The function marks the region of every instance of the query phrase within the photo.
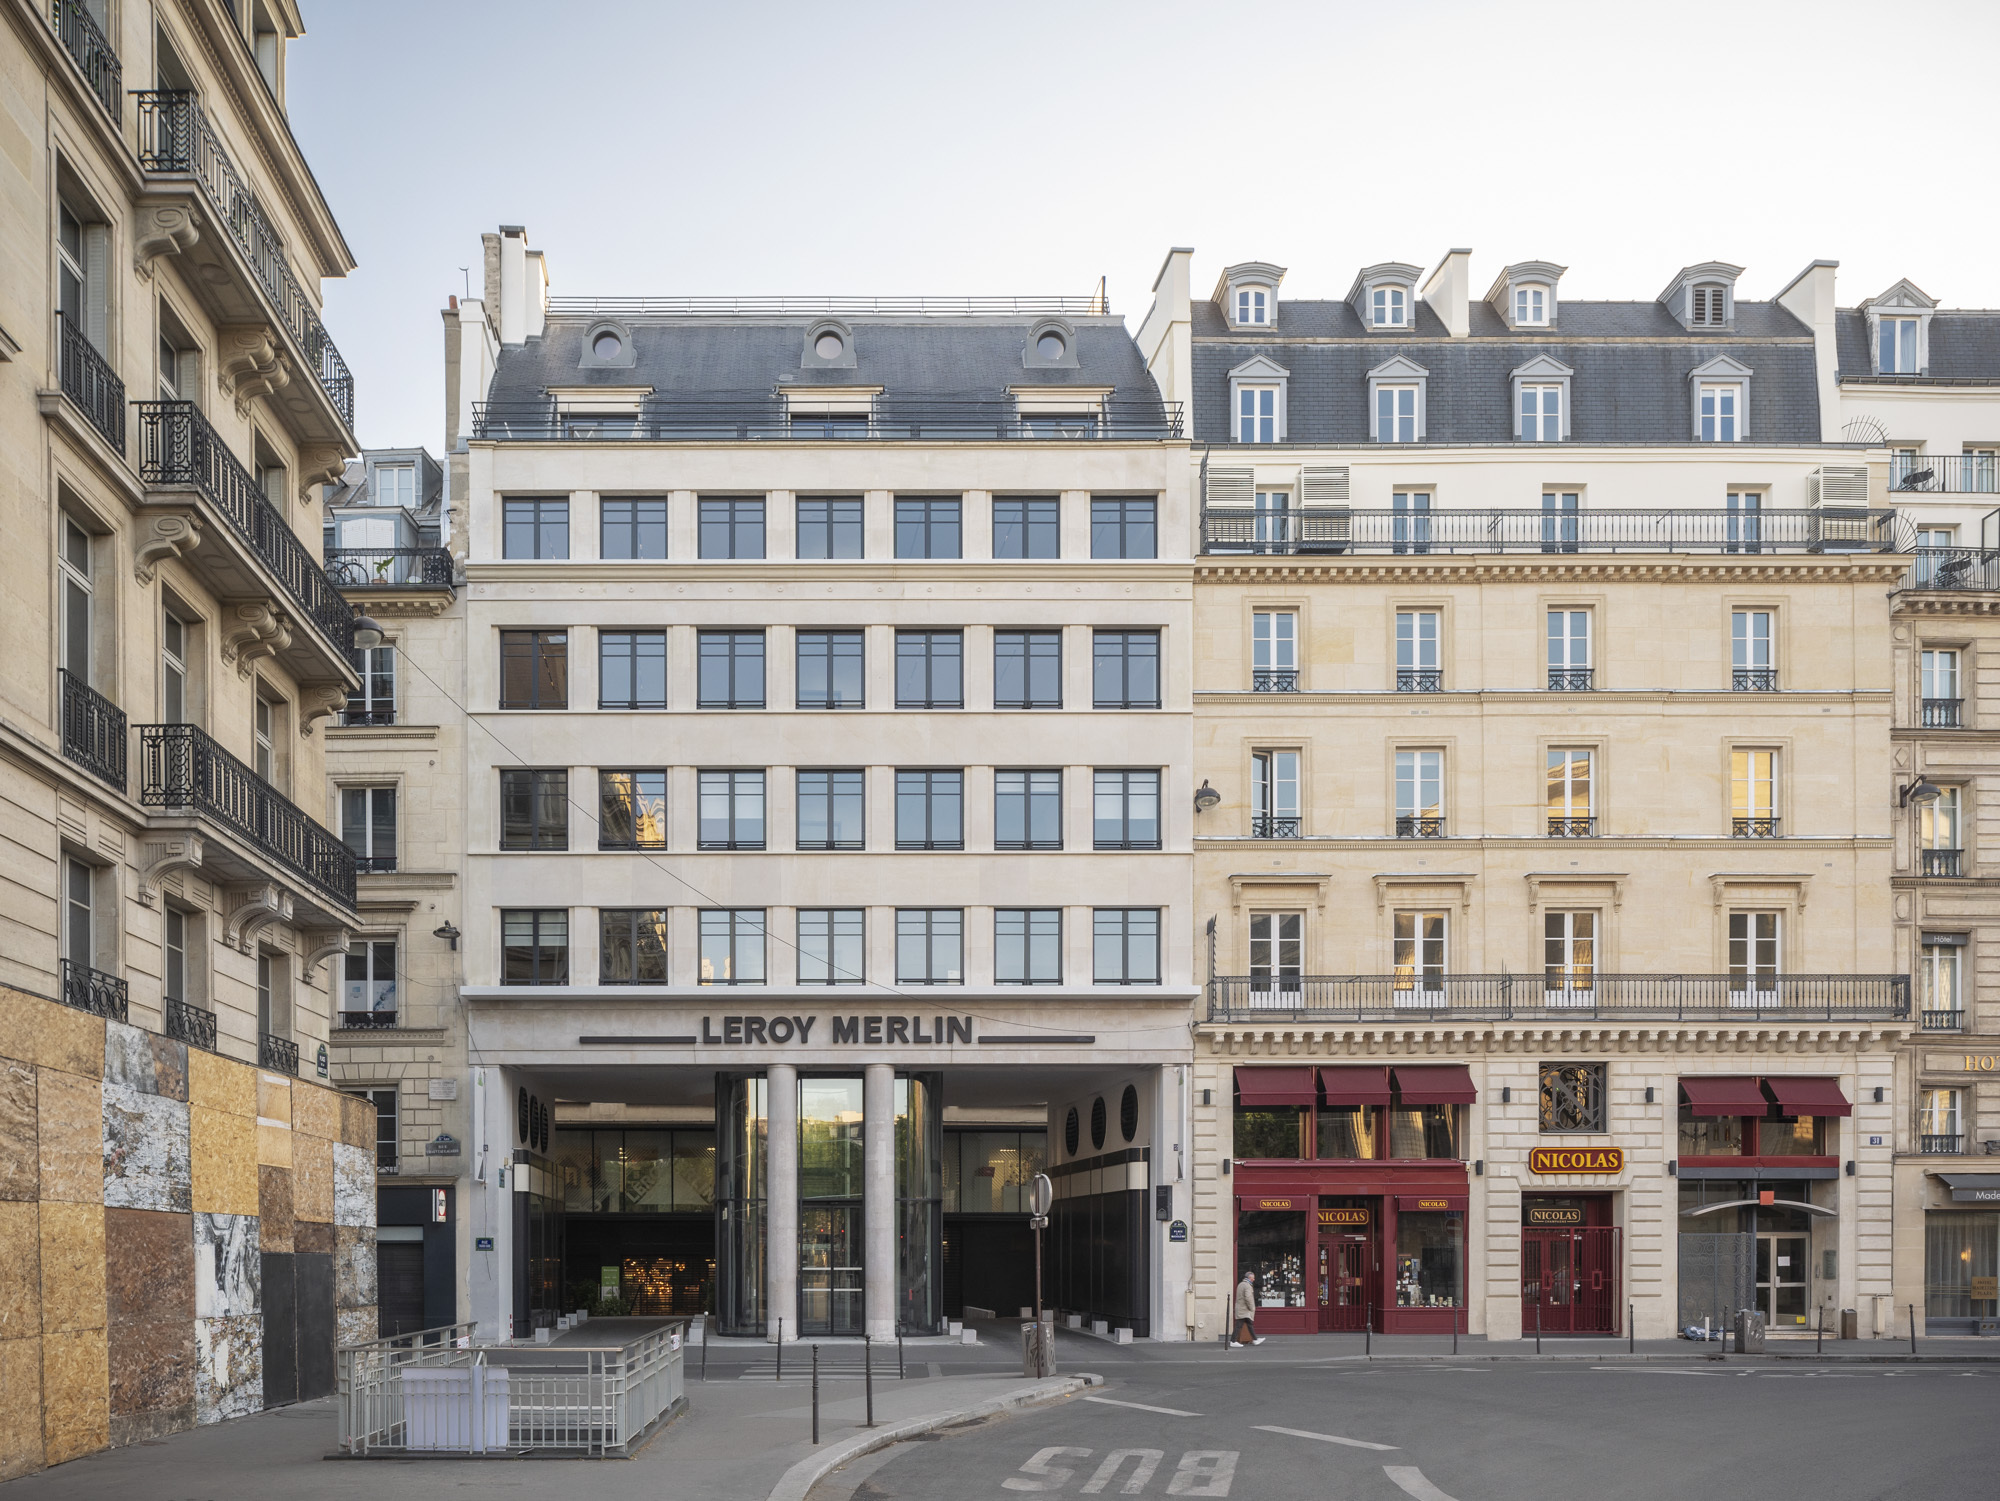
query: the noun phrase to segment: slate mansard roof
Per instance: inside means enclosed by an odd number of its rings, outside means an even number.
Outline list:
[[[1924,377],[1877,377],[1866,313],[1859,309],[1837,311],[1835,316],[1838,372],[1842,379],[1861,377],[1910,381],[1929,380],[1968,380],[2000,384],[2000,310],[1937,310],[1931,315],[1928,339],[1929,365]]]

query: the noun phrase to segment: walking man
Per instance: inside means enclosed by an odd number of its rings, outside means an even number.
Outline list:
[[[1240,1345],[1263,1344],[1264,1338],[1256,1334],[1254,1323],[1256,1308],[1255,1272],[1245,1269],[1235,1291],[1233,1305],[1234,1333],[1230,1342],[1230,1349]]]

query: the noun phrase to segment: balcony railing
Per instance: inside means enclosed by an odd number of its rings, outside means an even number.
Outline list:
[[[128,986],[125,980],[65,958],[61,962],[61,999],[65,1005],[102,1017],[122,1022],[128,1019]]]
[[[1731,819],[1731,834],[1733,838],[1748,839],[1765,839],[1781,837],[1781,819],[1773,816],[1736,816]]]
[[[140,402],[140,476],[150,486],[189,485],[197,489],[273,574],[296,608],[345,659],[353,650],[353,610],[324,570],[261,491],[258,483],[191,402]]]
[[[1396,819],[1396,837],[1413,839],[1436,838],[1444,837],[1445,819],[1439,816],[1398,815]]]
[[[57,318],[59,345],[60,384],[64,394],[122,458],[125,454],[125,387],[103,354],[93,345],[82,329],[59,312]]]
[[[351,705],[342,710],[340,723],[343,727],[393,725],[396,721],[394,707],[382,706],[359,708]]]
[[[1909,979],[1900,975],[1787,975],[1783,976],[1598,974],[1587,978],[1569,975],[1551,982],[1531,973],[1524,975],[1229,976],[1210,980],[1207,1011],[1210,1020],[1289,1018],[1316,1021],[1401,1020],[1417,1013],[1448,1019],[1489,1020],[1544,1018],[1822,1020],[1908,1017],[1910,1013]]]
[[[397,858],[393,853],[384,855],[357,855],[355,861],[357,873],[391,873],[397,870]]]
[[[1960,1009],[1946,1010],[1933,1010],[1926,1009],[1919,1013],[1920,1026],[1924,1031],[1947,1032],[1963,1031],[1965,1013]]]
[[[1587,838],[1596,837],[1598,819],[1594,816],[1547,815],[1547,836],[1551,838]]]
[[[1899,588],[1906,590],[1964,591],[1969,592],[2000,591],[2000,551],[1988,549],[1953,548],[1914,548],[1914,563],[1902,578]]]
[[[1777,669],[1770,667],[1733,667],[1732,672],[1732,692],[1776,692],[1779,685]]]
[[[544,400],[475,403],[474,438],[504,441],[642,441],[843,440],[907,441],[1059,439],[1128,441],[1174,439],[1182,435],[1181,405],[1144,399],[1104,399],[1072,413],[1022,412],[1012,397],[872,398],[868,411],[831,414],[792,411],[782,397],[766,393],[741,393],[705,398],[656,398],[624,411],[608,411]]]
[[[408,548],[366,549],[338,548],[327,551],[325,569],[330,580],[341,589],[388,587],[450,587],[454,582],[452,556],[444,548]]]
[[[141,725],[142,801],[148,807],[195,812],[226,825],[319,892],[351,909],[356,897],[356,869],[353,851],[194,725]]]
[[[1297,839],[1302,837],[1302,819],[1297,816],[1260,815],[1253,815],[1251,837],[1258,839]]]
[[[90,89],[115,123],[122,123],[122,68],[115,50],[81,0],[51,0],[51,22],[62,44],[83,75]]]
[[[398,1024],[398,1013],[393,1009],[385,1011],[341,1011],[338,1015],[338,1025],[342,1028],[352,1030],[379,1030],[395,1028]]]
[[[1961,715],[1963,700],[1959,698],[1924,698],[1921,703],[1921,726],[1927,728],[1960,728],[1962,721]]]
[[[1547,688],[1549,692],[1588,692],[1594,690],[1594,669],[1586,667],[1552,668],[1547,671]]]
[[[1927,877],[1959,877],[1962,873],[1962,849],[1925,848],[1920,850],[1920,874]]]
[[[165,1000],[165,1016],[166,1032],[169,1037],[214,1053],[217,1046],[217,1021],[214,1013],[170,997]]]
[[[287,254],[256,200],[229,159],[193,92],[174,90],[137,91],[140,165],[148,172],[191,174],[222,225],[246,258],[276,316],[305,356],[303,361],[349,430],[354,427],[354,385],[352,375],[325,329],[314,306],[292,272]]]
[[[266,1033],[259,1033],[259,1066],[295,1076],[298,1070],[299,1050],[297,1043],[289,1039]]]
[[[1901,492],[1994,494],[2000,492],[2000,460],[1991,454],[1931,455],[1891,455],[1889,475],[1889,489]]]
[[[1849,508],[1743,511],[1722,509],[1616,510],[1564,513],[1557,519],[1539,510],[1438,510],[1422,512],[1321,507],[1258,510],[1243,506],[1208,506],[1203,511],[1203,551],[1211,553],[1392,554],[1646,552],[1703,552],[1745,554],[1816,552],[1898,552],[1912,539],[1907,522],[1895,510]]]
[[[1424,669],[1398,668],[1395,689],[1400,693],[1426,692],[1433,693],[1442,691],[1442,669]]]
[[[1967,1137],[1962,1133],[1923,1133],[1918,1136],[1919,1152],[1926,1155],[1959,1155],[1964,1153]]]
[[[1253,691],[1259,693],[1295,693],[1299,691],[1299,674],[1297,669],[1271,669],[1253,671]]]
[[[127,724],[125,715],[115,704],[65,669],[59,669],[62,745],[64,756],[123,793],[127,787]]]

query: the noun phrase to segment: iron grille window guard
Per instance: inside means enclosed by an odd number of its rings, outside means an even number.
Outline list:
[[[330,580],[341,589],[388,587],[450,587],[454,582],[452,556],[446,548],[338,548],[327,550],[325,570]]]
[[[347,845],[280,794],[196,726],[180,725],[140,725],[142,768],[141,801],[148,807],[197,812],[228,826],[321,893],[351,908],[355,901],[355,855]]]
[[[1594,690],[1594,668],[1549,668],[1547,676],[1547,687],[1549,692],[1586,692]]]
[[[135,91],[138,108],[138,153],[142,168],[150,173],[190,173],[221,224],[246,258],[275,315],[304,355],[304,362],[348,429],[354,427],[354,384],[352,374],[326,331],[313,304],[293,274],[285,250],[257,202],[228,157],[193,92],[181,90]]]
[[[1547,820],[1547,836],[1553,838],[1585,838],[1596,837],[1598,819],[1594,816],[1568,816],[1548,815]]]
[[[1966,1140],[1965,1134],[1944,1134],[1924,1133],[1919,1135],[1919,1152],[1926,1155],[1958,1155],[1963,1153]]]
[[[126,448],[125,387],[104,355],[94,346],[81,328],[58,311],[60,383],[63,393],[122,458]]]
[[[260,1066],[295,1076],[298,1070],[299,1050],[296,1042],[267,1033],[259,1033],[259,1060]]]
[[[61,960],[61,999],[65,1005],[111,1020],[126,1021],[128,1014],[128,986],[125,980],[65,958]]]
[[[1399,668],[1397,672],[1396,691],[1400,693],[1423,692],[1442,692],[1442,669],[1419,669]]]
[[[391,855],[382,855],[356,856],[355,862],[357,873],[391,873],[397,870],[397,856]]]
[[[1711,552],[1750,554],[1814,552],[1901,552],[1912,538],[1909,523],[1895,509],[1770,509],[1748,514],[1723,508],[1563,513],[1560,538],[1552,540],[1545,528],[1549,515],[1538,509],[1404,511],[1321,506],[1259,512],[1250,506],[1205,506],[1201,517],[1205,553],[1365,553],[1420,554],[1462,553]]]
[[[1924,698],[1921,707],[1921,725],[1927,728],[1954,728],[1961,727],[1962,698]]]
[[[1964,1010],[1922,1010],[1920,1014],[1920,1026],[1924,1031],[1962,1031],[1964,1024]]]
[[[394,725],[395,721],[395,712],[393,708],[381,708],[359,709],[349,707],[342,712],[341,721],[342,726]]]
[[[394,1011],[365,1011],[359,1012],[342,1010],[338,1015],[338,1025],[344,1029],[355,1030],[378,1030],[394,1028],[398,1025],[398,1013]]]
[[[62,745],[64,756],[123,793],[127,786],[127,718],[111,701],[65,669],[60,669]]]
[[[1445,821],[1443,817],[1398,815],[1396,821],[1396,837],[1401,838],[1443,838]]]
[[[1275,670],[1258,670],[1253,672],[1253,691],[1260,693],[1295,693],[1299,691],[1299,675],[1297,669],[1279,669]]]
[[[81,0],[51,0],[51,22],[64,48],[78,67],[90,89],[113,121],[122,124],[122,68],[115,50]]]
[[[190,485],[202,495],[275,576],[282,591],[344,659],[351,655],[353,610],[321,566],[262,493],[253,475],[233,454],[191,402],[139,402],[141,479],[149,486]]]
[[[1255,815],[1252,821],[1252,837],[1259,839],[1297,839],[1302,837],[1302,818],[1294,816]]]
[[[1776,817],[1732,817],[1732,838],[1780,838],[1780,819]]]
[[[1182,434],[1182,406],[1149,399],[1106,399],[1077,414],[1020,413],[1012,397],[922,398],[876,397],[867,413],[846,414],[836,421],[818,413],[792,413],[784,401],[767,393],[745,392],[706,398],[657,397],[626,413],[577,412],[554,400],[474,403],[474,437],[504,441],[601,441],[608,440],[703,441],[828,439],[917,440],[982,439],[1083,441],[1176,439]]]
[[[1732,669],[1732,692],[1769,692],[1778,690],[1778,674],[1775,668],[1762,667],[1752,668],[1737,667]]]
[[[1928,848],[1920,851],[1921,861],[1921,875],[1929,877],[1956,877],[1961,875],[1962,851],[1958,849],[1944,849]]]
[[[214,1013],[170,997],[165,1000],[166,1033],[171,1038],[211,1052],[217,1051],[217,1021]]]
[[[1761,978],[1756,989],[1745,989],[1741,978],[1728,975],[1593,974],[1587,988],[1550,989],[1540,969],[1522,975],[1432,975],[1416,986],[1409,976],[1386,975],[1220,976],[1209,982],[1209,1019],[1260,1019],[1282,1012],[1303,1020],[1393,1020],[1415,1009],[1446,1017],[1474,1019],[1593,1017],[1672,1020],[1700,1017],[1830,1019],[1906,1018],[1911,1015],[1910,979],[1903,975],[1777,975]]]

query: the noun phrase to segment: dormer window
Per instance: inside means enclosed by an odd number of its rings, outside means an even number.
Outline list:
[[[1738,439],[1741,386],[1734,383],[1703,383],[1699,389],[1699,440],[1705,442],[1734,442]]]
[[[1523,286],[1515,288],[1514,299],[1514,322],[1517,327],[1539,327],[1547,325],[1548,289],[1538,286]]]
[[[1885,374],[1915,374],[1919,372],[1918,347],[1919,319],[1912,317],[1884,317],[1879,318],[1878,335],[1878,372]]]
[[[1276,443],[1277,433],[1279,387],[1242,385],[1238,389],[1238,441],[1244,443]]]
[[[1267,292],[1261,288],[1242,288],[1237,291],[1236,322],[1242,326],[1265,326],[1268,322]]]
[[[1368,372],[1371,437],[1379,443],[1412,443],[1424,441],[1426,436],[1428,370],[1406,358],[1397,355]]]
[[[1278,293],[1286,268],[1265,262],[1243,262],[1224,268],[1212,295],[1212,301],[1233,329],[1269,330],[1275,327],[1279,317]]]
[[[1404,288],[1393,286],[1379,286],[1372,289],[1370,302],[1372,325],[1377,328],[1401,328],[1407,326],[1407,294]]]
[[[1744,268],[1718,261],[1682,267],[1657,300],[1683,327],[1692,332],[1734,327],[1734,287]]]
[[[832,319],[821,319],[810,324],[805,331],[800,361],[801,369],[855,369],[857,364],[852,329],[842,322]]]
[[[1693,437],[1700,442],[1723,443],[1742,441],[1747,435],[1747,397],[1752,370],[1727,356],[1719,356],[1706,362],[1690,373]]]
[[[829,330],[820,333],[815,340],[814,347],[815,356],[821,361],[830,362],[837,361],[845,350],[845,342],[839,333]]]
[[[1728,323],[1728,289],[1720,285],[1698,285],[1690,289],[1689,325],[1693,327],[1711,326],[1718,328]]]

